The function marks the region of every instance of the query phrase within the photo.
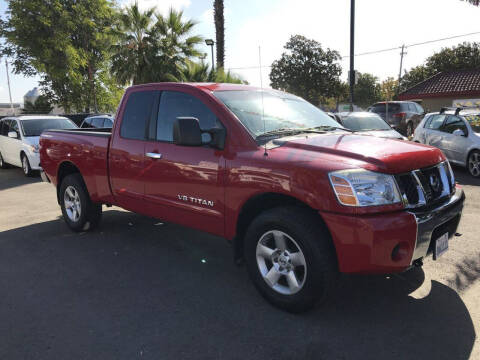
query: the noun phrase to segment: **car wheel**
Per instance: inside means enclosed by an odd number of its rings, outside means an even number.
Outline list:
[[[414,123],[410,122],[407,124],[406,135],[409,138],[414,135],[414,129],[413,124]]]
[[[63,216],[65,221],[71,230],[78,232],[87,231],[96,227],[100,222],[102,214],[102,205],[92,202],[82,178],[80,174],[73,174],[65,177],[60,187],[60,203]]]
[[[480,151],[474,150],[469,154],[468,161],[468,170],[470,174],[474,177],[480,177]]]
[[[28,158],[25,154],[22,154],[21,157],[22,168],[25,176],[29,177],[33,175],[33,172],[30,165]]]
[[[0,154],[0,169],[6,169],[8,166],[6,162],[4,160],[1,153]]]
[[[278,307],[287,311],[296,313],[308,310],[327,299],[333,288],[338,276],[336,255],[330,235],[327,229],[319,224],[319,219],[308,211],[295,207],[282,207],[265,211],[252,222],[247,231],[244,244],[244,255],[250,277],[256,287],[266,300]]]

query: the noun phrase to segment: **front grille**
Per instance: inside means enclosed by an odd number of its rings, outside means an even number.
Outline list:
[[[452,180],[453,178],[450,173],[450,169],[447,163],[443,162],[433,167],[425,168],[413,171],[408,173],[397,175],[396,179],[400,189],[404,203],[410,208],[426,207],[437,204],[447,199],[453,194],[455,185]]]

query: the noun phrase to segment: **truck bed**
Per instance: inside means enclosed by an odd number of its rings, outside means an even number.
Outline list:
[[[111,194],[108,173],[108,152],[111,135],[111,129],[87,129],[57,130],[50,130],[42,133],[40,140],[41,166],[51,182],[56,185],[63,172],[67,167],[72,166],[78,168],[83,177],[91,197],[93,201],[107,201],[111,199]]]

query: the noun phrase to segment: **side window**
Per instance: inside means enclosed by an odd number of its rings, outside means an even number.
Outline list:
[[[172,141],[173,123],[177,117],[194,117],[198,119],[202,130],[213,128],[220,125],[213,112],[202,102],[197,98],[191,95],[181,92],[167,91],[163,91],[161,97],[158,116],[157,127],[157,140],[166,141]]]
[[[0,136],[1,136],[5,135],[3,133],[3,127],[4,121],[2,120],[0,120]]]
[[[19,131],[18,122],[15,120],[11,120],[10,129],[10,131],[14,131],[18,133],[16,134],[19,135]]]
[[[92,125],[92,127],[97,128],[103,128],[104,119],[102,118],[93,118]]]
[[[370,108],[370,112],[379,113],[385,113],[385,104],[375,104]]]
[[[445,119],[446,115],[432,115],[429,120],[428,118],[426,125],[425,123],[425,128],[433,130],[439,130],[443,123]]]
[[[81,127],[84,128],[90,128],[91,124],[90,125],[91,119],[85,119]]]
[[[8,136],[8,132],[10,131],[10,122],[12,121],[8,120],[4,120],[3,122],[2,133],[3,136]]]
[[[111,119],[107,118],[105,118],[104,127],[107,128],[112,128],[113,126],[113,121]]]
[[[423,108],[418,104],[415,103],[416,109],[417,107],[417,111],[419,114],[423,114],[425,112]]]
[[[145,139],[146,129],[146,125],[151,115],[152,108],[157,91],[138,91],[130,93],[123,114],[120,132],[121,136],[128,139],[134,139],[141,140]]]
[[[408,106],[409,111],[412,112],[417,113],[417,111],[416,107],[413,103],[409,103]]]
[[[467,133],[467,128],[465,123],[460,117],[454,116],[448,116],[448,117],[444,125],[442,126],[441,131],[449,133],[453,133],[454,131],[458,129],[462,130],[466,135]]]

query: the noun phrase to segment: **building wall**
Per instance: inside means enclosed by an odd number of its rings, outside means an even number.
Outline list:
[[[434,98],[430,98],[422,99],[421,105],[422,105],[424,109],[428,112],[433,112],[438,111],[443,107],[452,107],[453,105],[453,101],[455,100],[466,99],[472,99],[472,96],[461,97],[457,96],[455,97]]]

